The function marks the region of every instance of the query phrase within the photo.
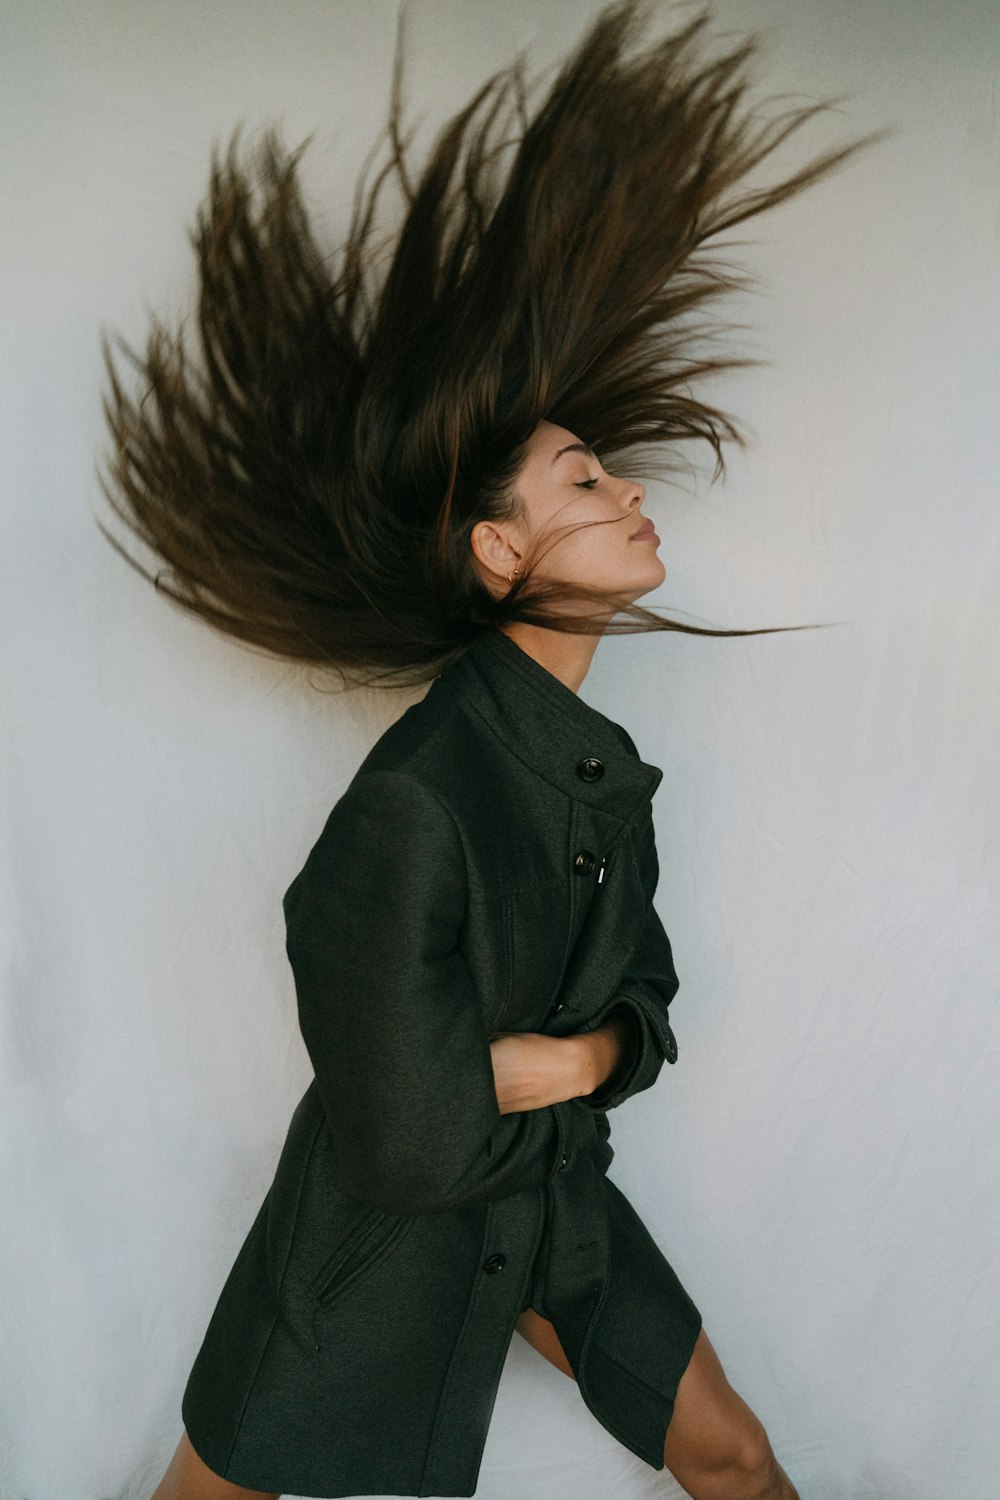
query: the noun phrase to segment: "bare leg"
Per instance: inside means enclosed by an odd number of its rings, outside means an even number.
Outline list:
[[[664,1464],[695,1500],[800,1500],[797,1492],[777,1461],[762,1424],[744,1400],[730,1385],[717,1355],[703,1328],[679,1385],[664,1447]]]
[[[571,1378],[575,1379],[573,1371],[552,1323],[530,1307],[525,1309],[519,1314],[515,1324],[516,1329],[526,1341],[551,1363]]]
[[[664,1465],[694,1500],[800,1500],[798,1493],[777,1461],[761,1422],[730,1384],[703,1328],[679,1385],[664,1447]],[[514,1327],[545,1358],[572,1378],[572,1370],[552,1323],[528,1307],[519,1314]]]
[[[206,1466],[194,1449],[186,1432],[182,1430],[181,1439],[166,1471],[150,1500],[280,1500],[280,1494],[248,1489],[223,1479]]]

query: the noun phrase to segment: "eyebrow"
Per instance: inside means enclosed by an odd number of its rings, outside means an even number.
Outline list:
[[[565,452],[578,451],[587,455],[596,460],[598,456],[593,449],[587,444],[580,442],[574,442],[558,450],[554,455],[552,461],[553,465]]]

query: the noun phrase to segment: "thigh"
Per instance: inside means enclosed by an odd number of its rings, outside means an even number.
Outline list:
[[[171,1462],[150,1500],[282,1500],[279,1494],[249,1489],[235,1484],[222,1478],[204,1464],[184,1430]]]
[[[529,1306],[521,1311],[515,1322],[515,1328],[530,1345],[553,1365],[571,1378],[575,1379],[574,1373],[551,1321],[543,1317]]]

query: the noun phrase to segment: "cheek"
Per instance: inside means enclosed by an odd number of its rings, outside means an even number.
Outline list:
[[[630,570],[635,564],[643,561],[640,549],[630,543],[629,524],[617,511],[611,518],[605,515],[600,518],[602,522],[579,534],[578,539],[581,545],[579,560],[588,577],[611,585],[621,577],[623,570]]]
[[[621,546],[613,528],[606,526],[594,526],[581,529],[554,547],[551,556],[552,571],[582,581],[600,583],[606,582],[609,575],[619,574],[622,567]]]
[[[628,522],[617,507],[582,503],[566,507],[550,518],[549,526],[554,530],[563,526],[575,526],[580,529],[558,537],[539,566],[539,572],[547,576],[575,579],[601,587],[613,587],[620,582],[624,570],[630,571],[643,562],[638,546],[630,543]]]

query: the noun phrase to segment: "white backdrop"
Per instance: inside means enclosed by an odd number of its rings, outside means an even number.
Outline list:
[[[763,277],[742,341],[770,363],[713,383],[710,396],[746,419],[755,438],[721,485],[680,488],[650,486],[668,577],[651,602],[712,627],[843,621],[836,628],[736,640],[665,635],[603,642],[581,695],[631,729],[643,756],[665,770],[654,804],[662,873],[656,902],[676,949],[678,1065],[614,1115],[614,1178],[636,1205],[698,1304],[731,1381],[760,1416],[804,1500],[995,1500],[1000,1461],[999,1217],[1000,1136],[998,670],[998,259],[997,10],[991,0],[718,0],[716,30],[764,30],[763,92],[851,95],[840,113],[802,131],[798,153],[889,122],[893,139],[752,227],[743,261]],[[142,342],[149,307],[169,317],[190,305],[195,263],[184,232],[206,187],[211,139],[279,120],[289,145],[319,126],[301,169],[318,231],[332,247],[388,100],[395,0],[162,0],[8,0],[0,15],[2,640],[2,1205],[0,1300],[0,1500],[147,1500],[180,1436],[180,1391],[225,1275],[271,1177],[291,1110],[312,1074],[296,1022],[279,899],[367,748],[418,694],[319,694],[302,674],[223,639],[171,607],[121,561],[97,531],[102,325]],[[583,1500],[680,1494],[596,1424],[570,1381],[514,1338],[478,1484],[481,1500]],[[596,5],[565,0],[420,0],[413,10],[408,119],[424,119],[415,147],[521,44],[543,65],[574,41]]]

